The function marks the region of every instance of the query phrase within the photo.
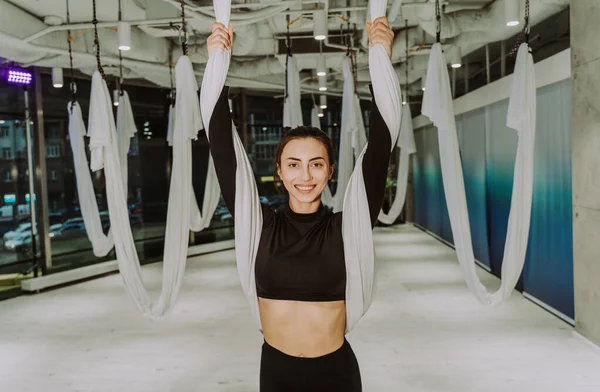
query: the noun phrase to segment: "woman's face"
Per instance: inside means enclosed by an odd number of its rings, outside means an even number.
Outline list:
[[[292,140],[286,144],[282,152],[280,165],[277,172],[290,196],[301,203],[313,203],[319,200],[324,189],[333,173],[333,168],[329,163],[326,147],[319,140],[312,138],[303,138]]]

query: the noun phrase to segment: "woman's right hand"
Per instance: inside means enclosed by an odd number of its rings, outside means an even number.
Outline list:
[[[212,25],[212,33],[207,40],[207,44],[209,57],[214,51],[218,49],[225,50],[232,52],[233,44],[233,29],[231,25],[227,29],[222,23],[214,22]]]

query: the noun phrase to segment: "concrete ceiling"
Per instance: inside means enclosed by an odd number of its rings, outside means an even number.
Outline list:
[[[368,4],[366,0],[288,1],[233,0],[233,18],[241,19],[250,12],[263,14],[254,23],[246,24],[239,20],[233,22],[237,35],[232,65],[227,83],[233,86],[280,92],[284,85],[284,58],[280,41],[286,32],[286,13],[292,20],[304,14],[299,20],[290,27],[290,33],[296,37],[297,55],[302,74],[304,92],[317,91],[316,80],[312,79],[319,47],[310,37],[313,30],[312,12],[327,5],[330,13],[329,24],[330,46],[323,49],[330,72],[328,82],[331,94],[340,94],[342,86],[341,63],[345,52],[338,47],[341,18],[349,18],[357,28],[352,34],[358,53],[358,64],[361,69],[367,68],[366,43],[364,35],[364,24]],[[67,0],[0,0],[0,57],[27,65],[68,67],[67,34],[61,27],[65,25]],[[126,78],[143,79],[164,87],[170,86],[168,68],[171,47],[174,60],[180,55],[178,40],[179,13],[178,0],[122,0],[123,20],[133,22],[131,51],[123,52]],[[460,47],[464,56],[487,43],[507,38],[519,31],[519,27],[507,28],[503,21],[504,0],[445,0],[442,33],[445,45]],[[388,17],[393,20],[392,27],[396,33],[393,58],[401,83],[405,83],[406,51],[405,38],[409,37],[410,69],[409,82],[417,86],[425,71],[427,47],[434,42],[435,20],[433,1],[425,0],[389,0],[388,5]],[[70,0],[70,19],[74,30],[75,66],[88,75],[95,70],[95,60],[93,55],[92,0]],[[200,79],[206,59],[205,39],[210,32],[212,0],[186,0],[189,26],[191,30],[190,53]],[[113,27],[118,17],[118,0],[97,0],[97,18],[109,26],[100,29],[103,64],[107,64],[108,74],[118,74],[117,35]],[[568,6],[569,0],[537,0],[531,4],[532,23],[536,23]],[[365,93],[367,81],[362,73],[359,90]],[[405,29],[406,20],[409,28]]]

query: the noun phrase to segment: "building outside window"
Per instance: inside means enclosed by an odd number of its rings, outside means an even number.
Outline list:
[[[11,148],[3,148],[2,151],[2,158],[6,160],[10,160],[13,158],[12,153],[12,152]]]

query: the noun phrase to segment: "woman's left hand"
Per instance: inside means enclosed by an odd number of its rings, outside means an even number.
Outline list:
[[[374,20],[373,23],[367,21],[366,25],[367,29],[367,33],[369,38],[369,45],[372,46],[376,44],[382,44],[388,55],[391,60],[392,53],[392,48],[394,37],[394,33],[390,28],[386,17],[382,16]]]

